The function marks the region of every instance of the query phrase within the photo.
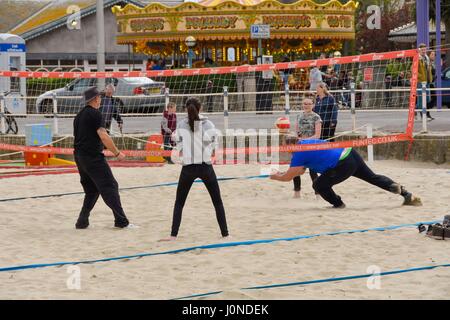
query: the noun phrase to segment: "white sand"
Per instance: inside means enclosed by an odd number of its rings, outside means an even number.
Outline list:
[[[81,272],[81,290],[71,290],[67,288],[68,266],[0,273],[0,299],[167,299],[219,290],[225,292],[209,298],[217,299],[450,299],[450,268],[445,268],[381,277],[381,289],[369,290],[366,285],[367,279],[260,290],[238,290],[244,287],[309,280],[367,273],[368,266],[377,265],[381,271],[450,263],[450,241],[439,241],[427,238],[413,227],[394,231],[361,233],[321,237],[295,241],[207,250],[200,250],[172,255],[155,256],[132,260],[79,265]],[[161,243],[156,240],[169,235],[176,187],[165,187],[121,192],[124,208],[131,221],[142,228],[134,230],[113,230],[113,215],[100,199],[92,214],[90,229],[74,230],[74,224],[82,203],[82,195],[7,202],[0,202],[0,267],[25,264],[95,259],[149,252],[156,252],[222,241],[211,202],[203,185],[195,184],[186,203],[178,241],[171,243]],[[343,210],[327,209],[328,204],[321,200],[315,200],[308,175],[303,178],[303,199],[293,199],[292,184],[259,179],[220,182],[232,241],[286,237],[334,231],[377,227],[442,219],[449,211],[450,167],[394,161],[377,161],[373,167],[376,172],[389,176],[420,196],[424,203],[424,207],[401,207],[402,198],[384,191],[353,178],[335,187],[348,206]],[[1,198],[80,191],[78,174],[64,174],[0,180]],[[162,168],[113,168],[114,173],[121,187],[177,181],[180,166],[167,166]],[[216,166],[218,176],[259,175],[260,166]]]

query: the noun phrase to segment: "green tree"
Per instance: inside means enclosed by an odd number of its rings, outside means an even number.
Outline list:
[[[404,5],[404,2],[400,0],[364,0],[359,2],[359,6],[356,15],[356,48],[360,53],[381,52],[391,51],[401,49],[406,49],[405,44],[396,43],[388,40],[389,32],[391,30],[406,24],[414,20],[412,13],[413,11],[411,5]],[[370,16],[367,12],[367,8],[371,5],[376,5],[380,7],[381,11],[381,28],[372,30],[367,28],[367,22]]]

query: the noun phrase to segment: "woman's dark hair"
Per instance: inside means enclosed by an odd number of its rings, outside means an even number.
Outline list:
[[[194,133],[194,127],[195,121],[200,121],[199,114],[201,106],[201,102],[196,98],[189,98],[186,102],[186,107],[188,115],[188,119],[190,128]]]

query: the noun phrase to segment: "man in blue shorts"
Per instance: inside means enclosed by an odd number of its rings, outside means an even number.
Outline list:
[[[337,149],[320,150],[314,151],[294,152],[291,161],[290,168],[285,173],[275,173],[270,176],[271,179],[281,181],[290,181],[295,177],[304,173],[307,167],[312,170],[321,174],[313,183],[313,188],[323,199],[332,204],[334,208],[345,208],[345,204],[337,194],[332,189],[333,186],[342,182],[352,176],[356,177],[390,192],[401,195],[404,199],[403,205],[407,205],[418,206],[422,205],[420,198],[414,196],[403,187],[386,176],[375,174],[365,163],[361,156],[353,148],[339,148]],[[297,144],[311,144],[326,143],[326,141],[318,139],[304,139]]]

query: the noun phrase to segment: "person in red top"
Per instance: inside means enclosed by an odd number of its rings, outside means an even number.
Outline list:
[[[174,144],[171,138],[172,134],[176,129],[177,125],[176,110],[176,105],[174,102],[170,102],[167,106],[167,110],[163,114],[163,118],[161,122],[161,133],[164,139],[164,150],[172,150]],[[170,164],[174,164],[169,157],[165,157],[166,161]]]

